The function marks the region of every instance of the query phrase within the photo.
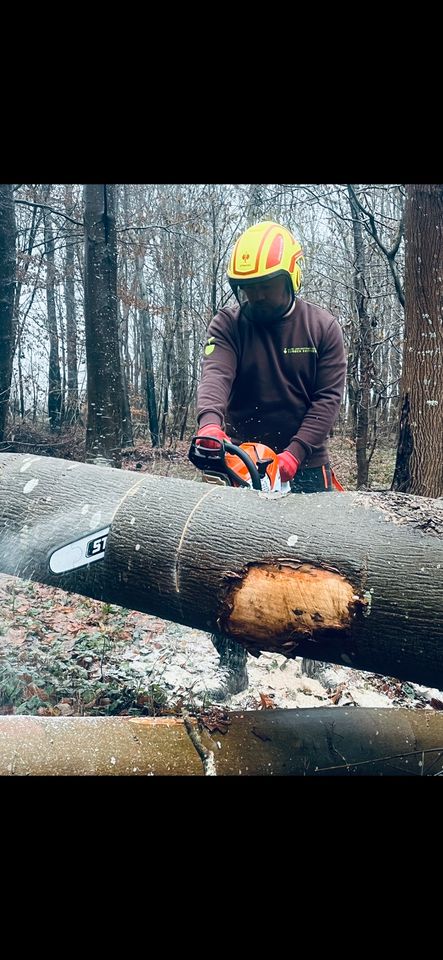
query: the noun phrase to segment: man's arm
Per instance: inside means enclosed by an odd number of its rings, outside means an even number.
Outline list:
[[[316,379],[311,399],[311,404],[297,432],[291,439],[287,448],[300,463],[311,454],[313,448],[320,446],[324,443],[338,415],[342,398],[346,375],[346,360],[341,329],[338,322],[334,318],[326,332],[319,350]]]
[[[197,419],[200,427],[210,424],[223,424],[227,405],[237,370],[238,353],[231,326],[230,319],[226,314],[216,313],[209,326],[207,338],[204,349],[201,371],[201,378],[197,393]]]

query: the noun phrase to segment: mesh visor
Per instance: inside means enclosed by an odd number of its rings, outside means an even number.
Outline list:
[[[247,291],[248,287],[250,288],[254,285],[265,284],[269,281],[281,276],[285,277],[287,281],[288,293],[292,294],[292,283],[288,273],[286,270],[279,270],[271,275],[256,277],[251,278],[247,280],[239,281],[229,278],[229,282],[232,290],[241,305],[248,303]]]

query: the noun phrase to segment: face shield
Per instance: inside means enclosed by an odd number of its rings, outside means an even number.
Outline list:
[[[293,304],[294,296],[291,280],[286,271],[280,271],[274,276],[262,277],[240,282],[230,281],[231,287],[241,307],[250,318],[259,322],[272,322],[281,318],[286,314]]]

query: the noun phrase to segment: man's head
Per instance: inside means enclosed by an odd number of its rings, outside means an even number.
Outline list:
[[[242,234],[233,249],[227,273],[231,287],[241,304],[248,303],[253,320],[270,321],[281,318],[289,309],[301,286],[301,265],[303,257],[301,246],[287,229],[271,221],[266,221],[251,227]]]

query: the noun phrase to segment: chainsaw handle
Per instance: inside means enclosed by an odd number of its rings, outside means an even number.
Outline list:
[[[236,445],[226,440],[221,440],[218,438],[197,438],[200,439],[211,439],[216,440],[219,445],[219,448],[205,448],[201,445],[196,444],[196,435],[191,440],[191,444],[188,456],[191,462],[197,467],[202,470],[216,471],[218,461],[223,467],[223,471],[240,486],[248,487],[250,485],[238,476],[226,466],[225,459],[225,452],[230,453],[240,458],[247,468],[250,474],[253,489],[261,491],[262,488],[260,476],[256,466],[253,461],[246,452]]]

